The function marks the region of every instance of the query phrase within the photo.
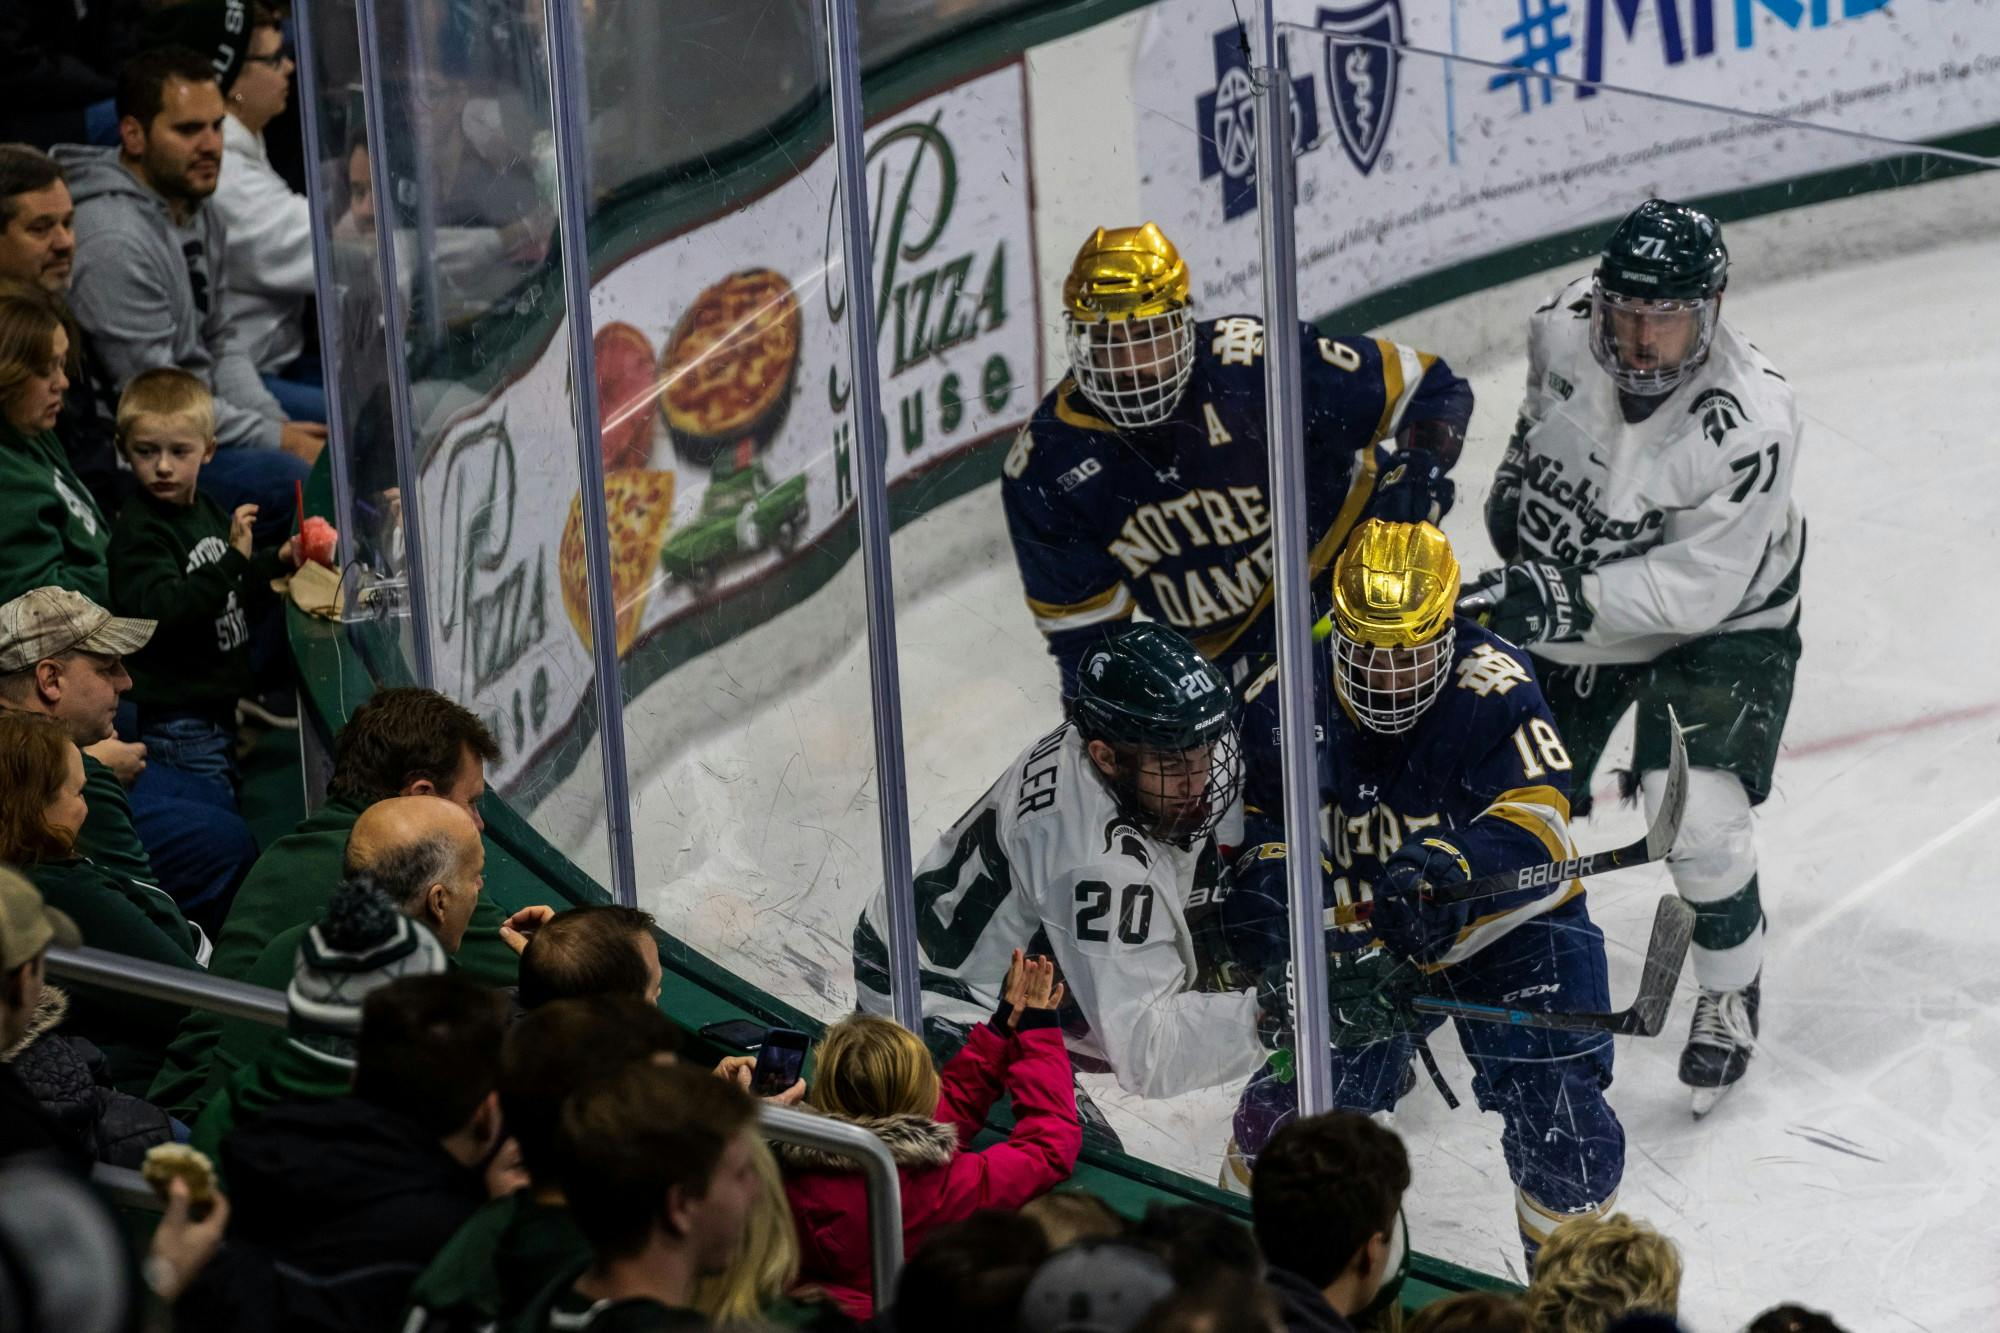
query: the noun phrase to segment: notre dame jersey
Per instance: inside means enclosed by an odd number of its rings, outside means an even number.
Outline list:
[[[1002,496],[1029,607],[1060,666],[1065,698],[1073,693],[1075,666],[1089,646],[1138,610],[1181,631],[1240,688],[1269,649],[1259,636],[1275,619],[1264,614],[1272,579],[1262,322],[1234,315],[1196,326],[1194,369],[1171,417],[1155,426],[1122,430],[1101,419],[1067,376],[1044,400],[1005,460]],[[1308,520],[1315,575],[1327,567],[1367,505],[1389,452],[1370,448],[1412,421],[1443,420],[1462,433],[1471,413],[1471,388],[1438,357],[1365,334],[1326,338],[1301,325]]]
[[[1525,656],[1468,619],[1459,618],[1447,685],[1410,731],[1390,736],[1362,727],[1339,703],[1331,687],[1332,654],[1329,642],[1316,644],[1317,750],[1326,870],[1323,883],[1329,943],[1335,950],[1360,947],[1372,938],[1367,921],[1382,863],[1410,840],[1437,829],[1464,853],[1473,877],[1577,854],[1568,829],[1571,763]],[[1233,956],[1263,964],[1286,953],[1284,840],[1276,667],[1272,667],[1247,689],[1242,727],[1246,768],[1245,839],[1223,915]],[[1466,927],[1425,966],[1432,971],[1463,961],[1526,922],[1562,907],[1585,892],[1580,880],[1506,893],[1476,905]]]
[[[1565,664],[1646,662],[1686,640],[1719,631],[1785,627],[1797,613],[1806,526],[1790,495],[1803,429],[1791,388],[1766,359],[1726,322],[1718,320],[1707,359],[1641,422],[1626,421],[1615,385],[1594,359],[1590,338],[1591,279],[1573,281],[1530,319],[1528,384],[1521,411],[1524,427],[1504,462],[1524,474],[1515,516],[1488,513],[1502,550],[1509,525],[1518,539],[1518,557],[1589,567],[1581,586],[1595,620],[1579,642],[1535,645],[1534,654]]]
[[[1053,957],[1067,990],[1063,1025],[1080,1068],[1108,1068],[1124,1088],[1141,1096],[1165,1096],[1246,1077],[1263,1063],[1254,992],[1195,993],[1196,956],[1187,914],[1213,896],[1221,881],[1222,865],[1211,837],[1184,849],[1145,835],[1124,819],[1072,726],[1066,725],[1030,746],[944,835],[918,868],[915,885],[924,1014],[969,1025],[995,1012],[1013,948]],[[867,1011],[888,1014],[886,896],[878,894],[855,929],[858,1002]]]

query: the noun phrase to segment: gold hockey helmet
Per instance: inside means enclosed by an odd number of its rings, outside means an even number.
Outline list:
[[[1374,730],[1391,734],[1409,730],[1443,690],[1455,645],[1454,610],[1461,570],[1445,535],[1430,523],[1391,523],[1371,518],[1354,532],[1333,566],[1333,622],[1336,691],[1360,723]]]
[[[1066,344],[1074,380],[1085,397],[1113,425],[1125,428],[1152,426],[1170,417],[1191,374],[1194,360],[1189,273],[1176,248],[1156,224],[1149,222],[1139,227],[1097,228],[1078,253],[1063,286]]]

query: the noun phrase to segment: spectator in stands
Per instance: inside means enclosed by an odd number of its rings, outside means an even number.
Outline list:
[[[555,1138],[564,1098],[587,1082],[638,1061],[671,1062],[681,1043],[681,1031],[654,1006],[629,996],[604,994],[592,997],[552,1000],[519,1019],[506,1035],[497,1085],[504,1124],[517,1144],[529,1187],[486,1204],[440,1251],[412,1288],[411,1303],[422,1316],[405,1324],[405,1333],[432,1333],[509,1324],[558,1276],[576,1271],[589,1261],[589,1247],[571,1220],[556,1169]]]
[[[593,1258],[573,1279],[559,1285],[537,1329],[697,1330],[711,1326],[690,1308],[697,1280],[727,1270],[735,1261],[760,1188],[754,1160],[756,1102],[731,1083],[686,1067],[630,1062],[621,1069],[578,1090],[565,1104],[556,1138],[557,1173],[574,1221],[590,1245]]]
[[[0,292],[30,287],[55,305],[69,341],[65,369],[69,383],[54,429],[70,463],[105,515],[115,515],[131,491],[129,473],[120,466],[113,438],[111,411],[116,395],[115,381],[68,309],[67,298],[75,261],[74,207],[60,164],[39,149],[23,144],[0,144]]]
[[[1639,1312],[1675,1315],[1683,1266],[1676,1246],[1647,1223],[1620,1213],[1603,1216],[1576,1217],[1562,1223],[1550,1235],[1537,1256],[1532,1281],[1523,1299],[1532,1333],[1601,1333],[1622,1315]]]
[[[318,355],[304,356],[304,304],[315,288],[309,200],[288,184],[271,163],[263,131],[288,105],[294,64],[279,23],[273,18],[252,25],[242,68],[225,90],[226,118],[223,125],[224,165],[214,199],[226,227],[231,257],[230,283],[224,294],[225,313],[250,352],[264,384],[292,420],[325,422],[325,397]],[[225,6],[212,1],[183,7],[210,10],[220,20]]]
[[[1406,1323],[1405,1333],[1530,1333],[1526,1312],[1518,1298],[1497,1292],[1464,1292],[1434,1302],[1424,1307]]]
[[[1267,1282],[1279,1303],[1288,1333],[1349,1330],[1353,1319],[1371,1306],[1396,1267],[1393,1257],[1401,1199],[1411,1180],[1407,1155],[1399,1138],[1364,1115],[1336,1112],[1292,1121],[1271,1140],[1257,1160],[1251,1186],[1254,1233],[1269,1265]]]
[[[71,464],[54,428],[69,382],[66,366],[70,338],[54,305],[43,295],[17,290],[0,293],[0,491],[8,500],[0,509],[0,597],[11,598],[38,586],[55,585],[78,591],[100,603],[109,603],[108,522]]]
[[[0,606],[0,709],[53,717],[83,752],[87,814],[76,848],[97,865],[117,875],[164,888],[190,920],[208,932],[216,930],[257,855],[255,840],[241,817],[213,801],[211,792],[165,768],[149,768],[145,746],[116,738],[112,729],[121,694],[132,685],[123,658],[145,649],[156,627],[151,620],[118,618],[80,593],[53,586],[32,590]]]
[[[811,1287],[794,1292],[800,1268],[800,1251],[782,1175],[772,1149],[760,1139],[752,1139],[752,1155],[758,1187],[738,1256],[726,1270],[697,1280],[690,1305],[721,1330],[762,1330],[774,1327],[843,1330],[857,1327],[833,1302]]]
[[[45,3],[40,0],[9,0],[0,6],[0,50],[7,53],[8,75],[0,85],[0,139],[17,139],[41,146],[63,142],[116,143],[117,123],[114,101],[116,70],[139,46],[140,0],[91,0],[87,3]]]
[[[642,911],[615,905],[588,905],[563,912],[536,929],[520,957],[518,1001],[522,1010],[533,1010],[555,999],[602,995],[630,995],[654,1005],[659,1001],[664,975],[655,938],[653,917]]]
[[[485,791],[484,766],[500,753],[488,729],[475,715],[435,691],[416,688],[381,689],[357,709],[336,738],[327,803],[265,852],[238,893],[217,942],[211,972],[243,981],[255,970],[283,969],[288,953],[268,958],[269,947],[282,934],[318,919],[333,888],[346,877],[349,838],[364,810],[396,795],[436,795],[460,805],[482,829],[478,805]],[[216,1016],[196,1011],[174,1043],[148,1099],[185,1118],[197,1114],[223,1024]],[[500,988],[515,985],[522,938],[502,936],[509,920],[489,892],[481,892],[454,962],[473,978]],[[547,908],[522,913],[529,927]]]
[[[219,450],[206,486],[225,509],[256,502],[267,541],[290,529],[296,506],[293,491],[325,443],[325,426],[288,420],[261,382],[246,347],[227,316],[221,294],[229,284],[230,268],[223,223],[210,201],[221,171],[223,100],[210,59],[182,46],[143,52],[121,70],[118,99],[121,146],[115,150],[65,146],[56,150],[76,204],[77,259],[70,306],[118,383],[158,366],[178,366],[200,376],[216,395]]]
[[[1744,1333],[1845,1333],[1829,1314],[1786,1302],[1770,1308],[1759,1314]]]
[[[245,503],[228,515],[197,489],[200,474],[216,453],[214,400],[198,377],[170,366],[134,376],[119,399],[117,441],[138,482],[137,492],[115,520],[110,546],[113,604],[121,613],[156,623],[156,633],[130,660],[140,737],[151,762],[175,769],[208,789],[216,803],[234,811],[240,776],[235,762],[237,701],[258,694],[251,663],[253,608],[259,598],[268,599],[270,581],[291,569],[293,541],[257,550],[251,533],[258,506]]]
[[[1165,1260],[1177,1286],[1190,1289],[1225,1273],[1256,1282],[1264,1277],[1264,1261],[1251,1230],[1235,1219],[1209,1206],[1192,1204],[1166,1205],[1157,1202],[1149,1206],[1143,1218],[1125,1232],[1124,1238],[1153,1250]]]
[[[17,712],[0,712],[0,862],[19,866],[49,903],[77,923],[87,944],[172,967],[198,969],[207,941],[185,920],[165,891],[108,872],[76,853],[76,838],[87,811],[81,754],[55,720]],[[115,1086],[136,1095],[143,1092],[184,1012],[179,1006],[78,987],[73,998],[72,1031],[94,1041],[107,1057]]]
[[[1235,1272],[1226,1273],[1193,1284],[1167,1297],[1146,1314],[1140,1326],[1148,1333],[1282,1333],[1284,1326],[1270,1292],[1259,1282]]]
[[[342,893],[364,885],[385,901],[391,911],[413,923],[447,959],[457,952],[473,907],[481,894],[484,848],[465,810],[435,796],[390,798],[364,811],[351,834]],[[213,1020],[220,1033],[208,1069],[206,1092],[210,1098],[227,1087],[233,1100],[243,1100],[235,1076],[246,1066],[268,1064],[274,1046],[285,1041],[268,1027],[242,1018],[218,1017]],[[289,927],[275,935],[241,979],[267,989],[284,989],[293,984],[319,928],[308,924]],[[328,903],[326,920],[334,920],[342,892]],[[261,1076],[246,1075],[253,1087]],[[201,1113],[209,1121],[212,1106]]]
[[[64,912],[48,907],[37,889],[15,871],[0,865],[0,1048],[12,1049],[26,1037],[40,1007],[45,985],[44,959],[51,943],[73,948],[83,943],[80,931]],[[32,1090],[25,1085],[11,1063],[0,1063],[0,1160],[38,1153],[81,1174],[88,1173],[92,1158],[41,1103]]]
[[[877,1317],[877,1324],[896,1333],[918,1333],[922,1330],[949,1329],[956,1333],[1015,1333],[1024,1291],[1051,1251],[1039,1227],[1018,1213],[989,1209],[937,1228],[923,1248],[909,1255],[898,1281],[894,1306]]]
[[[45,985],[27,1030],[17,1043],[0,1049],[0,1060],[5,1062],[68,1136],[94,1161],[137,1169],[149,1148],[175,1140],[175,1127],[164,1111],[114,1088],[107,1062],[94,1043],[60,1029],[69,1009],[69,995],[56,985]]]
[[[342,885],[329,903],[325,917],[300,936],[290,949],[288,975],[258,982],[286,995],[287,1021],[282,1031],[236,1018],[225,1021],[223,1044],[193,1128],[192,1144],[214,1157],[232,1129],[283,1100],[327,1100],[345,1094],[352,1081],[364,999],[373,991],[405,976],[438,974],[448,970],[444,950],[434,934],[409,917],[369,876],[359,876]]]
[[[1041,1265],[1021,1295],[1019,1327],[1058,1333],[1130,1333],[1141,1328],[1150,1311],[1172,1298],[1177,1286],[1165,1261],[1149,1248],[1120,1239],[1081,1242],[1055,1254]]]
[[[1036,1223],[1042,1230],[1052,1252],[1082,1240],[1118,1237],[1126,1232],[1126,1221],[1098,1196],[1081,1190],[1065,1189],[1049,1193],[1029,1202],[1020,1209],[1021,1215]]]
[[[178,1312],[183,1326],[214,1330],[257,1328],[382,1330],[396,1327],[412,1281],[428,1260],[484,1202],[516,1184],[491,1168],[503,1136],[495,1084],[505,1019],[503,996],[458,976],[403,976],[370,992],[363,1002],[351,1096],[284,1103],[237,1127],[222,1146],[221,1166],[234,1210],[228,1243],[183,1299]]]
[[[1027,959],[1015,949],[999,1013],[974,1029],[964,1048],[938,1073],[922,1040],[886,1018],[856,1014],[830,1027],[820,1045],[816,1077],[806,1100],[812,1110],[862,1126],[881,1138],[899,1166],[906,1252],[916,1252],[934,1229],[985,1207],[1016,1208],[1068,1178],[1081,1148],[1081,1134],[1068,1055],[1055,1016],[1064,990],[1049,959]],[[864,1319],[873,1311],[864,1185],[855,1162],[796,1144],[779,1149],[801,1240],[803,1280],[822,1286],[853,1318]],[[1002,1092],[1011,1095],[1015,1124],[1008,1141],[975,1153],[971,1145]]]

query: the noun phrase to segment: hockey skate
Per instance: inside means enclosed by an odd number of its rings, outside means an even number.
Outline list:
[[[1680,1081],[1691,1088],[1691,1109],[1696,1119],[1703,1118],[1744,1074],[1757,1039],[1761,973],[1743,988],[1735,991],[1700,990],[1687,1044],[1682,1052],[1679,1069]]]

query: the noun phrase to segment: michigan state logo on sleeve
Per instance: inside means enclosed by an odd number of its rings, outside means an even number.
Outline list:
[[[1689,409],[1689,414],[1700,417],[1702,433],[1718,447],[1722,445],[1727,434],[1748,420],[1749,416],[1735,396],[1722,388],[1710,388],[1695,398]]]

